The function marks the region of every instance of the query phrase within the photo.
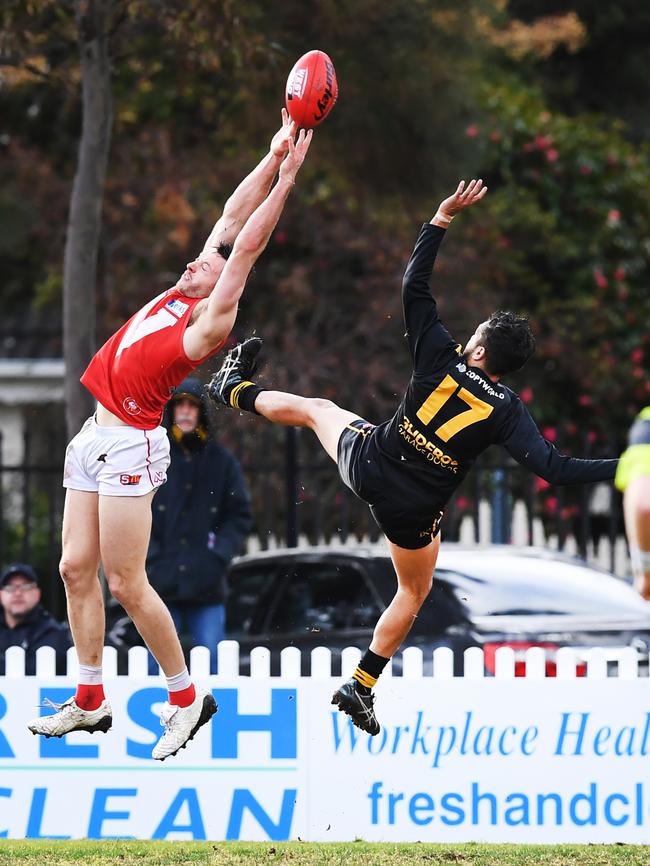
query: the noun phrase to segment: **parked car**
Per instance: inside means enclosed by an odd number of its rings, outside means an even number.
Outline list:
[[[516,649],[516,674],[524,674],[523,651],[532,646],[546,647],[547,675],[555,675],[554,651],[565,646],[576,648],[578,655],[593,647],[604,647],[613,659],[616,648],[631,646],[638,650],[641,673],[647,675],[650,644],[650,604],[642,600],[629,585],[607,572],[591,566],[580,559],[539,549],[494,545],[470,548],[446,542],[441,548],[432,591],[403,646],[416,646],[425,650],[425,672],[431,668],[431,651],[440,645],[454,649],[455,673],[462,674],[463,650],[474,645],[484,649],[487,674],[494,673],[494,652],[503,645]],[[227,636],[240,642],[241,672],[248,671],[250,649],[262,645],[272,650],[272,672],[279,671],[279,651],[286,646],[296,646],[303,650],[303,674],[309,673],[309,650],[322,644],[333,650],[335,675],[340,674],[340,650],[350,645],[365,649],[370,641],[374,625],[394,594],[396,578],[389,556],[377,548],[334,548],[319,547],[277,550],[241,557],[231,567],[227,608]],[[400,671],[399,654],[394,661],[394,670]],[[585,664],[578,664],[578,674],[584,673]]]

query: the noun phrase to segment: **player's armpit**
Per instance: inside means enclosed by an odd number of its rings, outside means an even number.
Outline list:
[[[235,323],[237,312],[237,304],[233,308],[222,314],[208,318],[207,308],[198,316],[195,322],[187,327],[183,336],[183,348],[187,357],[194,361],[201,360],[218,348],[228,337]]]
[[[221,244],[232,246],[243,226],[244,222],[229,216],[224,212],[215,225],[204,245],[203,252],[214,252]]]

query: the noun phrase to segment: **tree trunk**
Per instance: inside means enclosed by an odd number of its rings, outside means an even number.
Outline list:
[[[77,168],[72,190],[64,260],[64,280],[63,303],[66,417],[68,437],[75,435],[84,421],[93,411],[93,398],[78,381],[95,350],[95,295],[102,202],[112,124],[112,101],[107,31],[112,0],[76,0],[76,14],[78,27],[82,85],[82,126]]]

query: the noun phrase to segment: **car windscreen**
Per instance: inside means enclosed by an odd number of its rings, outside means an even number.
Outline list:
[[[615,577],[581,564],[545,558],[488,555],[482,557],[468,556],[462,568],[436,568],[436,577],[450,585],[457,597],[468,610],[470,617],[494,615],[512,616],[541,615],[558,615],[633,620],[650,619],[650,605],[642,600],[631,587]]]

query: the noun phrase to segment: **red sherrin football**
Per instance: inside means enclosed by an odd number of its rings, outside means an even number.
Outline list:
[[[294,66],[289,75],[286,87],[285,99],[287,111],[298,127],[309,129],[318,125],[327,117],[336,102],[338,94],[338,85],[334,66],[328,55],[319,50],[312,50],[303,55]]]

